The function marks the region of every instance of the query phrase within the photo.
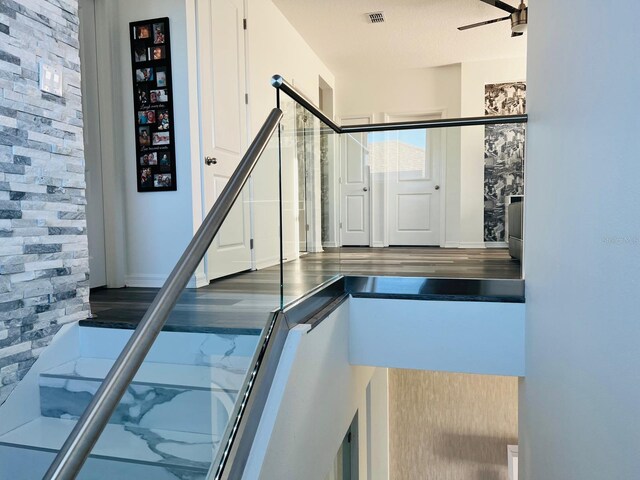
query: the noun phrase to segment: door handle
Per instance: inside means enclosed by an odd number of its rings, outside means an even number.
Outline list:
[[[439,185],[435,185],[435,190],[439,190],[440,188],[440,186]]]
[[[205,156],[205,164],[209,166],[212,165],[217,164],[217,160],[215,157],[211,157],[207,156],[206,158]]]
[[[368,188],[367,187],[363,187],[363,191],[366,192],[368,191]]]

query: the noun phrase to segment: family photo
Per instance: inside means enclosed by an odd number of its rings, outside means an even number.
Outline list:
[[[140,157],[140,165],[144,166],[157,165],[158,163],[157,155],[156,151],[151,153],[145,154]]]
[[[167,187],[171,187],[171,181],[172,177],[171,174],[158,174],[154,175],[154,187],[158,187],[162,188]]]
[[[157,118],[158,124],[158,130],[162,130],[164,131],[169,130],[170,126],[169,117],[169,111],[167,110],[160,110]]]
[[[138,114],[138,123],[141,125],[149,124],[153,124],[157,121],[156,120],[155,110],[148,110],[144,111],[139,111]]]
[[[163,89],[159,89],[155,90],[151,90],[150,93],[150,99],[151,103],[161,103],[168,102],[168,99],[167,90]]]
[[[165,47],[163,46],[159,46],[157,47],[153,47],[149,49],[149,56],[151,60],[161,60],[165,58]]]
[[[139,127],[138,138],[138,142],[140,146],[149,146],[151,138],[150,133],[150,127],[146,126],[148,127]]]
[[[134,27],[133,34],[134,32],[134,39],[147,39],[151,37],[151,34],[150,25],[142,25],[140,26]]]
[[[166,67],[160,67],[156,69],[156,83],[157,87],[166,87],[167,83],[166,82]]]
[[[154,43],[157,44],[161,44],[165,43],[164,23],[157,23],[153,25],[154,39]]]
[[[166,166],[170,166],[170,153],[168,152],[159,152],[159,156],[158,165],[166,167]]]
[[[144,82],[153,81],[154,79],[154,72],[153,68],[149,67],[149,68],[136,69],[136,80],[139,82]]]
[[[150,168],[146,168],[141,170],[140,177],[140,186],[145,187],[151,187],[153,184],[153,179],[152,172]]]
[[[143,47],[139,47],[135,48],[134,53],[134,58],[136,62],[143,62],[147,61],[148,57],[147,56],[147,49],[144,48],[144,45]]]
[[[170,136],[169,132],[155,132],[153,135],[153,145],[166,145],[170,143]]]

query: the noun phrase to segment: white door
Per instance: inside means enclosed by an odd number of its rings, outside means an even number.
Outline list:
[[[202,159],[205,214],[208,212],[233,173],[246,149],[246,131],[244,33],[243,27],[244,9],[242,0],[197,0],[198,47],[201,150],[204,156],[212,159],[208,164]],[[237,200],[207,254],[206,267],[208,278],[213,279],[251,268],[249,191],[247,187]]]
[[[388,209],[387,213],[388,223],[388,245],[438,246],[440,242],[440,203],[443,190],[440,185],[441,129],[388,131],[385,136],[384,147],[387,169]],[[434,119],[434,117],[405,117],[396,116],[387,118],[391,122]]]
[[[342,137],[342,159],[341,186],[341,241],[343,246],[370,246],[370,190],[368,156],[368,151],[364,143],[365,134],[347,134]]]

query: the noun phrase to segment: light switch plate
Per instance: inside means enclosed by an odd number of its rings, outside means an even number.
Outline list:
[[[63,84],[62,67],[51,65],[41,62],[40,65],[39,86],[41,91],[58,96],[63,96]]]

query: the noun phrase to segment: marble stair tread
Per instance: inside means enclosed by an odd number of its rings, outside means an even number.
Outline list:
[[[133,384],[171,386],[176,388],[208,390],[222,390],[228,392],[238,392],[244,381],[249,362],[246,358],[228,357],[210,366],[144,362],[133,380]],[[41,373],[41,377],[48,377],[102,381],[115,361],[111,359],[82,357],[45,371]]]
[[[128,427],[121,425],[108,424],[91,453],[91,456],[121,461],[191,468],[206,471],[211,463],[219,442],[219,437],[204,434],[180,432],[157,429],[145,429],[137,427]],[[75,420],[44,417],[40,417],[0,436],[0,445],[5,445],[47,451],[55,451],[59,450],[75,425]]]

